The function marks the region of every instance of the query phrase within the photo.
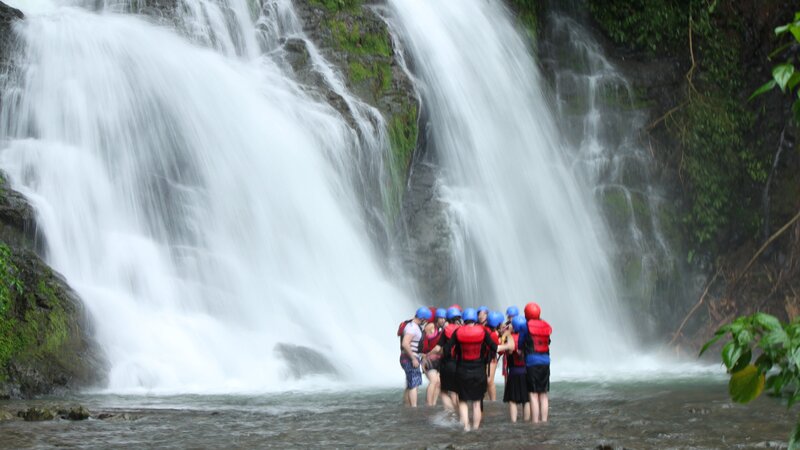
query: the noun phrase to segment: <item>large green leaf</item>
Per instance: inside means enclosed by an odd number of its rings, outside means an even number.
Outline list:
[[[723,362],[728,370],[732,370],[738,361],[742,353],[742,348],[733,341],[729,341],[723,348],[722,352],[722,356]]]
[[[795,426],[794,430],[793,430],[788,443],[788,450],[800,450],[800,421]]]
[[[781,64],[773,67],[773,78],[781,89],[784,93],[788,82],[795,70],[793,65],[787,63],[785,64]]]
[[[800,42],[800,27],[796,24],[794,24],[789,27],[789,30],[798,42]]]
[[[729,383],[729,390],[732,400],[741,403],[747,403],[758,397],[763,392],[765,381],[765,376],[753,365],[748,365],[743,369],[733,373]]]
[[[754,315],[755,322],[760,325],[767,330],[771,331],[783,328],[780,321],[776,317],[765,313],[759,312]]]
[[[748,101],[773,89],[777,84],[775,80],[770,80],[770,81],[766,83],[760,87],[755,91],[751,95],[748,99]]]
[[[780,346],[788,346],[789,342],[789,338],[785,331],[781,328],[774,330],[769,332],[764,335],[759,343],[759,347],[766,350],[767,348]]]

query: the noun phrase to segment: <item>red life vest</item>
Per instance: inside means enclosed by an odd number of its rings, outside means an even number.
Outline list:
[[[402,321],[398,329],[397,335],[400,337],[401,351],[403,353],[402,342],[404,337],[405,327],[414,320],[412,319]],[[418,343],[417,348],[411,350],[415,350],[418,353],[420,353],[423,347],[423,343],[426,337],[424,331],[420,325],[420,329],[422,332],[422,337]]]
[[[529,337],[526,347],[529,353],[548,353],[549,351],[550,336],[552,333],[552,328],[546,321],[535,319],[537,320],[529,320],[527,324]]]
[[[448,323],[443,330],[440,336],[439,344],[443,347],[445,343],[451,338],[460,325],[453,323]],[[455,356],[455,348],[453,348],[450,354],[443,354],[444,359],[453,359]]]
[[[520,347],[519,346],[519,334],[511,334],[515,344],[515,351],[505,351],[505,360],[509,367],[526,367],[525,359]]]
[[[460,348],[459,360],[467,362],[472,361],[478,361],[482,359],[483,355],[484,340],[487,334],[486,330],[481,326],[465,326],[458,329],[455,335]]]
[[[500,335],[497,334],[497,330],[488,330],[489,332],[489,336],[495,344],[496,345],[500,345]],[[492,355],[488,355],[492,358],[493,361],[497,360],[497,353],[496,353]]]
[[[435,329],[435,332],[429,335],[424,335],[422,343],[422,348],[421,353],[428,354],[438,343],[442,329]]]

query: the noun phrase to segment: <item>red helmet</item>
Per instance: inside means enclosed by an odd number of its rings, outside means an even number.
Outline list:
[[[458,310],[463,311],[463,309],[460,305],[456,304],[454,304],[449,307],[451,308],[457,308]]]
[[[528,320],[537,320],[540,318],[541,308],[537,303],[531,302],[526,305],[524,309],[525,318]]]

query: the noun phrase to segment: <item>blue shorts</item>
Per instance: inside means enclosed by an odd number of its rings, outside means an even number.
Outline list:
[[[410,389],[418,387],[422,384],[422,376],[421,372],[420,367],[413,367],[411,359],[406,356],[400,356],[400,362],[401,366],[405,372],[406,378],[406,389]]]

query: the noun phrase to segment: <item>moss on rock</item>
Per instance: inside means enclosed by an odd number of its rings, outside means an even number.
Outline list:
[[[342,69],[348,89],[365,102],[377,108],[383,116],[387,125],[390,153],[386,159],[388,173],[384,209],[392,220],[399,212],[411,159],[417,146],[418,128],[418,101],[413,84],[397,60],[389,30],[385,22],[371,9],[358,0],[301,0],[294,3],[304,23],[305,29],[309,36],[320,48],[328,60]]]

